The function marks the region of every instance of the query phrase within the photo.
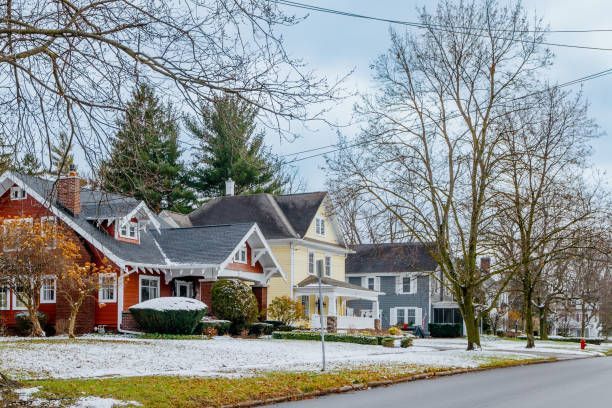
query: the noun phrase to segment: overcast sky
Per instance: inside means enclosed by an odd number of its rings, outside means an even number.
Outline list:
[[[332,79],[354,70],[346,85],[347,90],[365,92],[372,89],[370,63],[388,48],[390,24],[316,12],[312,11],[304,22],[286,31],[285,35],[287,49],[295,56],[302,58],[311,68]],[[595,29],[612,28],[612,0],[532,0],[522,2],[529,13],[541,16],[551,29]],[[592,161],[596,168],[607,173],[608,182],[612,182],[612,74],[582,84],[583,91],[590,104],[590,114],[596,120],[604,134],[593,143],[593,153]],[[436,1],[388,0],[301,0],[301,2],[339,10],[392,19],[417,21],[416,8],[426,5],[432,10]],[[551,47],[556,56],[554,65],[549,72],[549,81],[561,83],[612,67],[612,51],[597,51]],[[279,140],[278,136],[269,135],[267,140],[277,154],[286,154],[336,143],[336,130],[320,125],[310,125],[308,129],[299,128],[301,138],[290,143]],[[573,33],[569,34],[549,34],[546,41],[612,48],[612,33]],[[325,188],[324,157],[318,157],[295,163],[301,176],[306,180],[308,190],[320,190]],[[351,120],[353,100],[349,99],[339,104],[329,115],[331,120],[346,123]],[[285,7],[300,17],[308,13],[304,10]],[[355,132],[355,127],[342,131],[348,136]],[[573,86],[573,90],[578,91],[581,86]]]

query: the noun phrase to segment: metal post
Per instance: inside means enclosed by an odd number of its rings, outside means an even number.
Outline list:
[[[321,371],[325,371],[326,362],[325,359],[325,350],[324,329],[323,308],[322,285],[322,280],[321,273],[318,273],[318,286],[319,296],[318,303],[320,322],[321,345],[322,347],[322,367]]]

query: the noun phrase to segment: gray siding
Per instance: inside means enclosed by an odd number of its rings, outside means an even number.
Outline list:
[[[427,322],[430,321],[430,306],[429,302],[430,280],[429,275],[424,275],[417,278],[417,291],[413,294],[395,294],[395,276],[380,276],[380,291],[386,294],[379,297],[379,305],[381,313],[381,323],[384,328],[390,327],[390,309],[394,307],[414,307],[421,308],[423,317]],[[356,315],[361,310],[372,310],[372,301],[352,300],[347,302],[347,306],[354,309]],[[357,285],[361,285],[361,276],[348,276],[348,282]],[[377,276],[373,272],[370,276]],[[422,328],[427,332],[427,327]]]

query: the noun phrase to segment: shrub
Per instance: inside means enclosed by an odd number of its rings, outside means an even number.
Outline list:
[[[413,339],[409,337],[405,337],[401,339],[400,343],[400,347],[405,348],[411,347],[413,344]]]
[[[204,333],[210,328],[214,328],[217,332],[218,335],[223,335],[228,334],[231,326],[231,322],[227,320],[210,320],[206,319],[199,322],[194,332],[198,334],[200,333]]]
[[[207,308],[205,304],[195,299],[175,297],[162,297],[143,302],[133,306],[129,309],[142,330],[149,333],[174,334],[192,334],[194,330],[205,314]]]
[[[434,323],[429,323],[429,332],[432,337],[462,337],[462,324],[458,323],[459,324]]]
[[[571,342],[576,343],[580,343],[582,337],[575,337],[553,336],[549,336],[548,341]],[[599,345],[606,340],[603,338],[585,338],[585,343],[589,344]],[[522,335],[516,337],[520,339],[524,340],[528,337]],[[536,336],[536,338],[540,338]]]
[[[340,342],[360,344],[371,345],[379,345],[377,338],[373,336],[353,335],[331,333],[327,333],[324,335],[325,341],[332,342]],[[322,338],[319,332],[305,331],[281,332],[277,331],[272,333],[272,339],[299,340],[305,340],[318,341]]]
[[[399,328],[395,327],[390,327],[388,331],[389,331],[389,334],[395,336],[395,335],[399,335],[401,334],[401,330]]]
[[[274,328],[273,324],[257,322],[259,323],[254,323],[250,325],[249,330],[249,335],[258,337],[264,335],[271,335],[274,329]]]
[[[231,331],[234,334],[238,334],[250,324],[256,321],[259,313],[257,301],[250,287],[245,283],[234,280],[219,280],[212,286],[212,308],[215,314],[218,318],[228,320],[232,322]]]
[[[32,329],[32,324],[29,313],[27,312],[15,314],[15,321],[17,334],[23,336],[30,336]],[[47,320],[47,315],[42,312],[37,312],[38,319],[41,327],[45,327]]]
[[[281,322],[287,326],[293,324],[303,316],[303,308],[301,301],[293,300],[287,296],[274,298],[268,307],[267,311],[270,318]]]
[[[381,345],[384,347],[389,347],[391,348],[395,347],[395,339],[391,337],[384,337],[382,340]]]

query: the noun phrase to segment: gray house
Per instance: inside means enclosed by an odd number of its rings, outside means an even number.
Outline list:
[[[379,296],[379,310],[382,327],[387,328],[391,326],[406,324],[420,326],[427,332],[431,309],[430,292],[430,275],[436,270],[437,264],[428,253],[426,246],[418,243],[386,243],[359,245],[354,248],[355,253],[347,255],[346,268],[346,276],[349,283],[385,293]],[[372,313],[372,303],[358,300],[347,302],[348,312],[356,316],[370,317]]]

